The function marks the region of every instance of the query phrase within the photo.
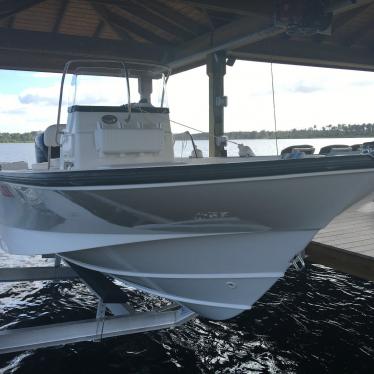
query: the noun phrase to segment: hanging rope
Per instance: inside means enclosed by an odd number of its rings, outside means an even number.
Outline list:
[[[278,143],[277,130],[277,124],[276,111],[275,94],[274,83],[273,68],[273,64],[271,61],[270,65],[271,79],[272,91],[273,109],[274,127],[276,148],[277,156],[279,155]]]

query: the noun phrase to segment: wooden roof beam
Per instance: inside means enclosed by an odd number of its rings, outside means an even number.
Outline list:
[[[238,18],[239,17],[235,14],[227,12],[211,10],[210,9],[205,11],[205,13],[211,18],[213,18],[225,21],[226,22],[233,21],[233,20]]]
[[[1,2],[0,3],[0,20],[1,20],[14,15],[20,12],[36,5],[42,2],[47,1],[45,0],[20,0],[16,1],[12,0],[5,0]]]
[[[350,11],[354,9],[362,7],[366,5],[374,3],[374,0],[333,0],[330,5],[329,9],[328,10],[332,12],[335,15],[333,16]]]
[[[161,2],[157,0],[137,0],[136,3],[147,9],[153,13],[164,19],[168,22],[173,24],[196,36],[201,34],[201,32],[208,30],[203,26],[187,17],[183,15],[179,12]]]
[[[168,64],[174,69],[178,69],[183,66],[191,64],[205,59],[207,55],[222,50],[229,50],[234,49],[269,38],[282,33],[285,31],[285,27],[274,25],[272,16],[264,17],[244,17],[223,26],[213,31],[196,38],[190,42],[186,42],[176,49],[174,55],[169,57]]]
[[[68,5],[69,4],[69,0],[62,0],[60,4],[60,7],[57,14],[56,20],[54,25],[53,30],[54,33],[58,32],[63,19],[65,13]]]
[[[183,29],[184,31],[192,34],[196,36],[201,34],[201,32],[206,31],[207,28],[182,13],[167,5],[163,2],[158,0],[129,0],[150,12],[165,20],[165,21]],[[123,0],[89,0],[93,2],[100,4],[121,6],[125,5]]]
[[[232,0],[229,1],[225,0],[183,0],[184,2],[199,8],[207,9],[240,15],[245,16],[257,14],[272,14],[274,10],[274,1],[264,1]]]
[[[34,71],[49,72],[62,73],[64,67],[66,62],[77,57],[74,55],[65,55],[43,54],[43,56],[40,52],[24,51],[13,51],[9,54],[9,50],[4,50],[0,49],[0,69],[13,70]]]
[[[117,31],[123,35],[119,35],[125,38],[128,31],[138,36],[148,42],[162,45],[168,43],[168,41],[160,37],[151,31],[141,26],[137,23],[133,21],[129,18],[120,16],[115,12],[106,6],[101,4],[97,4],[96,2],[91,0],[90,2],[97,11],[100,16],[105,18],[105,21]]]
[[[168,62],[173,69],[180,69],[185,66],[204,60],[208,54],[221,50],[231,51],[236,50],[242,47],[248,46],[249,50],[252,44],[267,40],[286,31],[286,26],[274,25],[273,15],[265,16],[255,15],[257,16],[243,17],[202,36],[198,37],[191,41],[183,44],[175,50],[175,54],[169,57]],[[332,4],[331,11],[341,13],[372,3],[374,0],[355,0],[353,4],[351,0],[340,0]],[[313,43],[311,45],[321,46],[321,44]],[[351,52],[345,50],[345,53],[351,54]],[[287,41],[284,48],[286,48],[289,41]],[[362,66],[369,66],[362,62]],[[268,54],[271,55],[271,50]]]
[[[333,34],[336,32],[341,30],[344,26],[352,21],[354,21],[356,17],[365,12],[366,10],[371,4],[367,4],[365,5],[346,12],[340,15],[334,20],[333,25],[333,31],[332,29]]]
[[[98,38],[100,35],[105,26],[105,22],[102,20],[100,20],[99,23],[98,23],[94,33],[92,36],[94,38]]]
[[[108,10],[105,6],[101,4],[97,4],[96,1],[90,0],[89,1],[93,8],[96,12],[98,16],[104,24],[108,24],[117,35],[120,39],[127,41],[133,41],[133,39],[126,28],[118,26],[115,22],[114,24],[113,21]],[[95,29],[95,34],[99,30]],[[99,28],[100,24],[99,22],[98,26]],[[104,25],[100,26],[103,27]]]
[[[148,10],[146,6],[138,5],[142,3],[126,0],[122,6],[118,5],[120,8],[142,20],[173,36],[174,34],[176,37],[176,39],[182,40],[191,38],[193,35],[190,31],[186,31],[184,28],[180,27],[174,23],[170,22],[167,18],[161,18],[159,15]]]
[[[227,52],[227,55],[244,60],[259,61],[311,66],[374,71],[374,51],[369,49],[347,47],[339,45],[313,43],[309,41],[299,41],[283,40],[276,38],[267,40]]]
[[[264,1],[266,0],[229,0],[231,1],[223,0],[182,0],[185,2],[197,7],[219,11],[223,11],[229,13],[233,13],[241,15],[251,15],[256,14],[263,15],[265,14],[270,15],[274,14],[275,9],[274,5],[274,1],[270,0]],[[363,6],[372,3],[374,0],[332,0],[328,11],[331,11],[335,15],[343,13]]]
[[[349,47],[353,45],[362,38],[364,37],[372,30],[373,20],[370,18],[364,22],[351,33],[347,36],[343,38],[341,38],[341,43],[344,45]]]
[[[166,52],[170,52],[169,48],[128,41],[124,41],[101,39],[89,37],[80,37],[60,34],[9,29],[7,28],[0,28],[0,50],[3,56],[10,56],[8,57],[0,58],[0,68],[6,67],[12,69],[21,69],[32,70],[32,66],[28,67],[28,54],[34,56],[35,63],[41,70],[49,70],[49,61],[53,61],[53,68],[56,61],[64,61],[60,67],[62,69],[66,61],[73,58],[114,59],[129,59],[146,60],[152,62],[158,62],[163,61]],[[17,54],[21,55],[23,52],[24,60],[16,58]],[[14,63],[14,66],[7,65],[6,61]],[[39,56],[39,62],[35,56]]]
[[[266,14],[269,15],[274,14],[275,9],[274,5],[274,1],[270,0],[266,1],[264,0],[258,1],[260,0],[229,0],[231,1],[223,0],[182,0],[185,2],[196,7],[241,15],[245,16],[257,14],[262,15]],[[332,0],[328,11],[331,11],[335,15],[343,13],[363,6],[372,3],[374,0]]]
[[[17,15],[12,15],[14,16],[10,16],[7,21],[7,26],[8,28],[12,28],[15,22],[16,16]]]

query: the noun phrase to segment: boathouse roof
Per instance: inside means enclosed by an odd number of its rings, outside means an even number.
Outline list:
[[[0,0],[0,68],[45,71],[61,71],[66,60],[80,58],[141,59],[170,65],[176,73],[205,63],[207,54],[224,50],[229,62],[235,58],[251,60],[366,70],[374,70],[374,0],[250,0],[45,0]]]

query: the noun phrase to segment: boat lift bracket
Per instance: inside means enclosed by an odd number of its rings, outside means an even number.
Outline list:
[[[78,279],[82,280],[98,298],[98,304],[96,318],[23,328],[0,329],[0,354],[61,345],[86,341],[99,341],[106,338],[175,327],[183,324],[195,317],[195,313],[183,306],[173,303],[163,308],[157,308],[151,311],[143,312],[135,311],[130,304],[128,296],[123,289],[116,285],[103,274],[75,266],[61,266],[60,261],[56,259],[55,266],[45,267],[13,268],[0,268],[0,282],[34,281],[39,280],[55,280]],[[114,316],[105,316],[108,309]]]

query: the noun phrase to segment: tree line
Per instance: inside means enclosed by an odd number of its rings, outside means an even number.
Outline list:
[[[231,139],[270,139],[276,136],[281,139],[316,138],[343,138],[366,137],[374,137],[374,123],[367,124],[342,124],[324,126],[318,130],[317,126],[310,127],[306,129],[302,129],[280,130],[276,132],[264,130],[258,131],[244,131],[227,132],[226,135]],[[34,142],[34,138],[40,132],[36,131],[21,133],[0,133],[0,143],[19,143]],[[199,140],[204,140],[209,139],[209,134],[205,132],[193,134],[194,139]],[[180,140],[185,139],[185,133],[178,134],[175,134],[175,139]]]
[[[38,131],[31,131],[33,132],[19,133],[10,133],[4,132],[6,133],[0,133],[0,143],[21,143],[34,142],[35,137],[38,133]]]
[[[323,127],[319,129],[315,126],[304,129],[278,130],[277,132],[264,130],[258,131],[237,131],[224,133],[231,139],[268,139],[275,138],[275,134],[279,139],[318,138],[343,138],[366,137],[374,137],[374,123],[370,124],[343,124],[323,126]],[[194,139],[199,140],[204,140],[209,139],[209,134],[206,132],[193,134]],[[181,140],[185,138],[185,134],[183,133],[174,135],[177,140]]]

